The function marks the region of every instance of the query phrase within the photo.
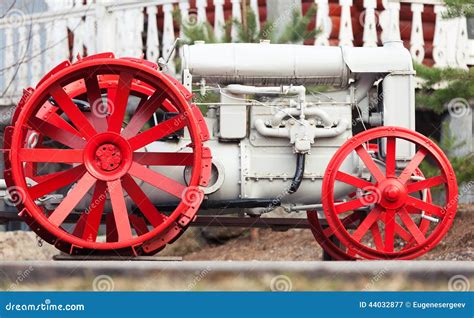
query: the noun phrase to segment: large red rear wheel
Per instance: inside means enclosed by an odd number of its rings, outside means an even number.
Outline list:
[[[65,61],[44,77],[35,90],[27,91],[14,117],[14,126],[7,129],[4,143],[7,149],[5,177],[11,193],[16,192],[21,198],[14,201],[22,217],[38,235],[61,250],[71,254],[96,253],[115,253],[131,255],[153,254],[182,233],[194,216],[204,197],[201,187],[207,185],[210,173],[210,151],[202,145],[208,138],[207,128],[199,109],[189,102],[192,96],[179,82],[158,71],[155,64],[136,59],[115,59],[110,52],[83,59],[73,64]],[[178,131],[189,136],[187,144],[176,152],[146,149],[151,143],[177,135]],[[177,180],[157,171],[160,165],[169,169],[190,167],[191,175],[185,180]],[[173,210],[166,214],[156,207],[156,192],[174,202]],[[156,125],[149,123],[158,110],[171,115]],[[106,223],[106,240],[99,239],[99,226]],[[56,195],[62,197],[57,205],[43,204]],[[141,186],[145,183],[154,187],[155,191],[146,193]],[[135,103],[133,115],[127,111],[134,99]]]
[[[410,259],[420,256],[435,247],[448,231],[456,214],[458,197],[456,179],[449,161],[440,148],[428,138],[420,134],[403,128],[393,127],[379,127],[361,133],[348,140],[335,154],[328,166],[323,182],[322,199],[324,212],[331,231],[348,249],[364,258],[371,259]],[[416,152],[413,158],[404,164],[401,173],[396,173],[401,163],[397,159],[397,148],[402,142],[414,145]],[[370,177],[370,181],[343,169],[345,160],[354,161],[354,156],[360,159]],[[356,198],[341,202],[335,196],[337,186],[353,186],[359,194]],[[413,177],[417,169],[424,162],[435,167],[433,175],[423,180],[413,182]],[[359,225],[351,230],[344,221],[352,214],[359,212],[364,209],[368,214]],[[418,193],[429,190],[441,193],[438,201],[430,203],[418,197]],[[368,153],[369,143],[376,143],[386,150],[383,156]]]

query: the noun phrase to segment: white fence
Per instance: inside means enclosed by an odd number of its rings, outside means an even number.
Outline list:
[[[40,77],[60,62],[78,54],[84,55],[107,51],[112,51],[118,56],[144,57],[155,62],[160,55],[166,56],[170,52],[176,37],[173,18],[173,10],[179,9],[183,19],[188,19],[189,14],[195,14],[197,21],[206,21],[208,0],[195,0],[196,6],[191,13],[189,0],[145,0],[141,1],[119,0],[44,0],[48,8],[43,12],[28,14],[14,7],[1,14],[0,25],[0,105],[13,105],[22,93],[22,89],[36,84]],[[412,13],[410,49],[414,60],[420,62],[424,60],[425,52],[422,13],[425,6],[433,6],[437,17],[433,45],[433,59],[437,67],[457,67],[466,68],[468,64],[474,64],[474,45],[467,39],[466,18],[443,19],[442,15],[445,8],[440,0],[406,0],[384,1],[384,10],[379,13],[376,9],[376,0],[363,0],[364,11],[363,22],[363,46],[373,46],[390,39],[400,39],[400,25],[399,20],[400,2],[410,2]],[[328,45],[333,26],[331,20],[328,0],[314,0],[318,6],[316,24],[322,31],[315,40],[315,45]],[[353,45],[353,37],[351,9],[354,0],[339,0],[341,11],[339,31],[339,45]],[[224,23],[224,5],[226,1],[231,3],[233,18],[241,20],[241,0],[213,0],[214,10],[214,28],[217,36],[221,36]],[[158,30],[157,17],[158,8],[163,12],[163,27]],[[254,11],[258,13],[258,0],[247,1]],[[382,27],[383,31],[379,39],[376,29],[377,22]],[[236,35],[234,29],[232,33],[234,40]],[[267,0],[267,4],[271,4],[271,0]]]

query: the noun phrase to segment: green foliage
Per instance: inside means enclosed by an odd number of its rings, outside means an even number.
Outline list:
[[[180,10],[176,8],[173,12],[173,17],[175,21],[179,24],[183,31],[184,38],[182,39],[181,44],[191,44],[197,41],[204,41],[207,43],[216,43],[221,41],[216,38],[213,28],[211,24],[207,22],[203,23],[197,21],[197,17],[191,16],[186,20],[188,21],[183,21]]]
[[[443,123],[443,130],[444,134],[441,140],[438,144],[444,151],[447,155],[451,164],[456,175],[457,181],[459,185],[466,183],[472,182],[474,179],[474,164],[472,164],[474,157],[474,153],[461,157],[457,157],[452,155],[453,150],[463,145],[466,142],[459,142],[449,131],[448,123]],[[426,178],[433,177],[439,175],[439,169],[426,161],[424,161],[420,166]]]
[[[220,100],[220,96],[217,92],[212,90],[208,90],[203,94],[198,86],[193,86],[193,90],[194,94],[193,102],[197,104],[203,114],[207,113],[207,106],[202,104],[211,103],[218,103]]]
[[[279,43],[297,43],[305,41],[303,40],[314,38],[321,30],[314,30],[308,31],[308,26],[314,17],[318,8],[313,4],[308,10],[303,17],[299,10],[294,10],[292,15],[292,19],[276,42]]]
[[[274,43],[299,43],[315,37],[321,30],[314,30],[308,31],[308,26],[314,18],[317,8],[313,3],[304,16],[296,8],[292,13],[291,20],[284,28],[284,32],[277,38],[274,31],[276,26],[270,20],[263,24],[259,32],[257,28],[257,19],[256,15],[250,7],[246,10],[246,25],[236,19],[226,22],[226,34],[230,36],[230,30],[232,26],[235,26],[237,30],[237,42],[242,43],[258,43],[262,40],[269,40]],[[229,37],[226,42],[231,42]]]
[[[447,6],[448,10],[445,16],[450,18],[455,17],[463,16],[468,17],[474,17],[474,1],[472,0],[444,0],[445,5]]]
[[[425,81],[422,85],[421,89],[417,92],[416,99],[416,104],[418,108],[425,109],[429,109],[439,114],[443,113],[445,110],[445,105],[455,98],[462,98],[468,101],[474,97],[474,68],[471,68],[468,72],[460,69],[450,69],[430,68],[416,63],[415,68],[417,75]],[[433,89],[435,87],[438,89]]]
[[[312,5],[304,16],[297,10],[293,11],[291,20],[285,28],[281,36],[276,39],[274,33],[274,23],[268,21],[261,26],[259,31],[257,27],[258,23],[256,14],[249,6],[246,11],[245,24],[235,19],[231,19],[226,21],[223,27],[224,37],[221,39],[216,38],[214,34],[213,26],[207,22],[197,22],[194,18],[189,21],[183,21],[179,9],[177,9],[173,12],[174,20],[181,26],[185,38],[181,43],[191,44],[197,41],[204,41],[207,43],[226,43],[231,42],[231,30],[234,26],[237,31],[237,37],[236,42],[241,43],[257,43],[263,39],[270,40],[274,43],[299,43],[307,39],[313,38],[321,31],[317,30],[308,31],[308,27],[316,13],[316,5]]]
[[[256,14],[251,10],[246,11],[246,25],[244,25],[236,19],[232,21],[234,26],[236,26],[237,30],[238,38],[238,42],[251,43],[258,43],[260,39],[260,34],[257,28]]]
[[[416,93],[416,107],[433,111],[438,114],[442,114],[446,111],[446,107],[453,99],[462,98],[468,101],[474,99],[474,69],[466,70],[448,68],[444,69],[427,67],[416,63],[415,68],[417,75],[424,80],[421,88]],[[464,144],[456,139],[450,133],[448,123],[443,123],[443,138],[438,144],[448,156],[457,177],[458,184],[460,184],[474,180],[474,165],[472,162],[474,158],[474,154],[462,157],[456,157],[452,155],[453,151]],[[421,167],[426,177],[432,177],[439,173],[439,169],[425,162]]]
[[[471,163],[474,158],[474,152],[468,155],[463,157],[456,157],[452,155],[452,151],[466,143],[463,141],[459,141],[451,134],[449,130],[448,123],[444,123],[443,126],[444,135],[439,144],[439,145],[447,154],[451,163],[452,167],[456,174],[458,184],[460,184],[474,180],[474,164]]]

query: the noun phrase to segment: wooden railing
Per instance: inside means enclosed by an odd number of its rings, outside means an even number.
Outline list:
[[[77,54],[84,56],[99,52],[112,51],[118,56],[144,57],[157,62],[158,56],[167,56],[171,51],[176,38],[181,33],[173,18],[173,10],[180,9],[182,19],[204,21],[211,15],[216,35],[221,37],[225,20],[225,9],[230,7],[232,17],[241,21],[241,0],[148,0],[138,1],[124,0],[120,1],[106,0],[45,0],[49,8],[45,12],[26,14],[14,8],[8,11],[0,21],[0,105],[10,105],[15,103],[21,95],[23,88],[35,85],[43,75],[60,62],[67,59],[75,59]],[[353,20],[358,17],[351,16],[352,1],[363,2],[363,16],[359,17],[363,25],[363,46],[376,46],[389,39],[400,39],[400,5],[407,2],[411,3],[412,19],[409,47],[415,61],[422,62],[425,57],[425,46],[422,13],[427,6],[434,7],[436,18],[434,37],[432,41],[432,56],[435,67],[457,67],[466,68],[468,64],[474,64],[474,53],[469,48],[465,18],[443,19],[445,8],[440,0],[409,0],[383,1],[383,10],[377,7],[377,0],[334,0],[314,0],[318,7],[315,25],[323,31],[315,38],[314,45],[354,45]],[[334,25],[330,5],[340,5],[339,26]],[[259,0],[247,1],[258,17]],[[337,44],[331,37],[334,28],[338,29]],[[171,72],[176,72],[172,59],[170,65]],[[232,33],[232,38],[236,40],[236,29]],[[190,13],[196,17],[189,17]],[[213,14],[209,14],[213,8]]]

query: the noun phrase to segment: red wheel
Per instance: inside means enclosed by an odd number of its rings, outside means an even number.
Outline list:
[[[308,211],[307,214],[308,221],[310,225],[310,228],[316,240],[324,251],[334,260],[355,260],[357,259],[352,251],[347,251],[347,248],[344,246],[338,246],[333,240],[334,236],[334,232],[331,227],[323,228],[320,222],[316,211]],[[351,214],[341,221],[347,226],[355,223],[361,219],[361,215]]]
[[[116,253],[132,255],[155,253],[183,232],[196,213],[204,197],[199,187],[207,185],[210,174],[210,151],[202,145],[208,138],[207,128],[199,109],[188,101],[192,96],[179,82],[157,71],[157,65],[145,61],[127,58],[116,60],[110,52],[83,59],[73,64],[64,62],[43,78],[34,91],[28,90],[18,107],[14,127],[9,127],[5,134],[5,145],[7,149],[5,177],[10,191],[20,193],[22,199],[14,201],[22,217],[39,236],[67,253]],[[163,139],[184,129],[189,137],[178,151],[172,152],[154,147],[152,151],[147,148],[152,143]],[[189,178],[176,180],[166,174],[173,169],[183,170],[185,166],[191,167]],[[166,214],[156,207],[156,201],[162,199],[173,203],[174,209]],[[170,118],[150,126],[149,121],[157,111],[168,112]],[[101,222],[106,224],[106,242],[100,241],[98,236]],[[55,195],[64,197],[56,205],[41,203]],[[155,188],[153,192],[143,191],[143,183]],[[127,107],[137,107],[128,120]],[[37,135],[36,143],[31,143],[31,134]]]
[[[426,137],[420,134],[403,128],[393,127],[379,127],[360,133],[346,142],[335,154],[328,166],[323,180],[322,199],[324,211],[329,225],[343,244],[365,258],[372,259],[411,259],[428,252],[442,239],[452,224],[457,208],[457,186],[454,172],[448,160],[439,147]],[[404,167],[401,172],[397,174],[397,146],[403,142],[413,144],[417,149],[416,154]],[[367,216],[356,229],[352,230],[342,223],[342,219],[360,208],[368,211]],[[437,173],[432,177],[418,181],[411,180],[421,162],[429,162],[435,165]],[[344,171],[348,161],[353,162],[355,158],[359,158],[373,181],[368,181],[352,171]],[[438,203],[430,203],[415,196],[422,190],[435,188],[445,194]],[[361,195],[357,198],[339,204],[336,197],[341,187],[356,188]],[[386,146],[386,155],[376,158],[367,151],[369,142]],[[416,219],[420,219],[417,225]],[[367,235],[370,230],[371,236]]]
[[[323,229],[316,211],[308,211],[307,216],[311,231],[316,240],[326,253],[334,260],[354,260],[361,259],[361,256],[357,254],[355,250],[348,250],[346,246],[342,245],[339,241],[339,245],[334,243],[335,236],[333,228],[328,227]],[[358,226],[365,219],[365,212],[363,212],[346,215],[341,221],[345,227],[351,227]],[[425,235],[429,228],[430,221],[424,218],[420,218],[419,222],[417,222],[421,232]],[[432,203],[432,198],[430,189],[424,189],[421,195],[424,202]],[[419,176],[419,181],[424,180],[424,176],[420,169],[417,168],[410,182],[416,182]],[[410,238],[408,233],[408,243],[404,248],[405,250],[417,242],[414,239]],[[405,232],[400,232],[402,236]]]

